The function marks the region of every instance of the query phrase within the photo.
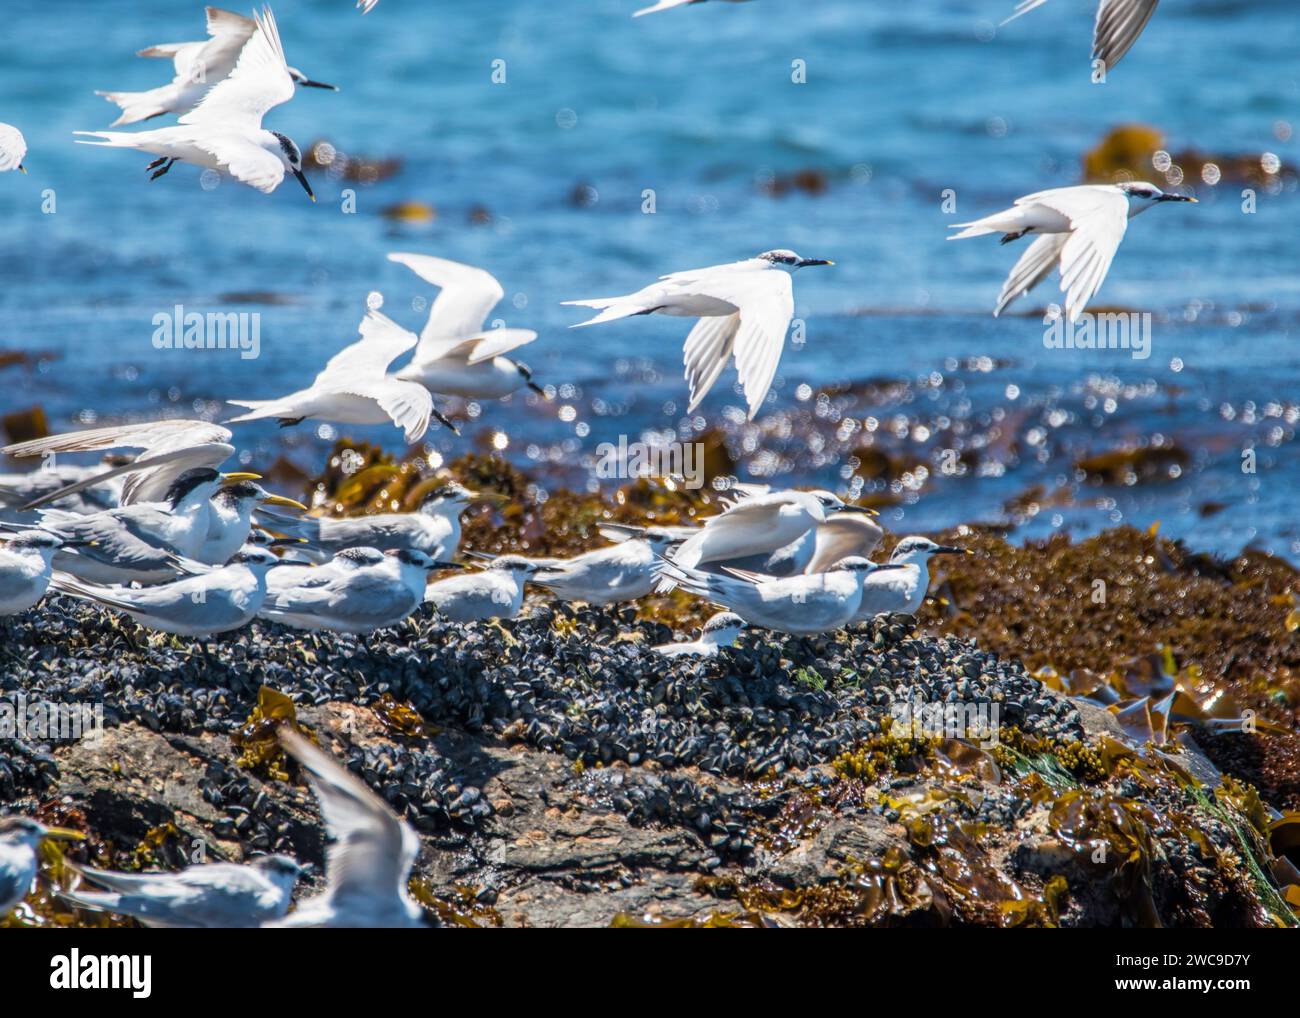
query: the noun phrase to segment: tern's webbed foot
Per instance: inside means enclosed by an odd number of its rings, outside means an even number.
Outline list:
[[[149,179],[155,180],[167,173],[175,162],[175,158],[170,158],[163,161],[164,165],[154,171]]]

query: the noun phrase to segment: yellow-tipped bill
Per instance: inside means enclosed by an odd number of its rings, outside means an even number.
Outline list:
[[[289,507],[298,509],[304,512],[308,512],[308,507],[293,499],[283,496],[273,494],[269,494],[261,500],[263,504]]]

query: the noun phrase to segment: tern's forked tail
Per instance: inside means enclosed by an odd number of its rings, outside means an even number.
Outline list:
[[[113,92],[99,91],[95,93],[121,108],[122,112],[109,127],[118,127],[144,121],[169,112],[165,99],[174,98],[174,89],[170,85],[143,92]]]

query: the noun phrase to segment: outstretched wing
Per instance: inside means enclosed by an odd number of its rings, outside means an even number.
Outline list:
[[[1018,298],[1026,294],[1051,273],[1058,263],[1061,252],[1069,238],[1069,233],[1042,234],[1029,245],[1012,269],[1003,285],[993,315],[997,316]]]
[[[791,275],[784,271],[770,269],[757,271],[735,271],[721,273],[695,285],[701,294],[739,307],[734,335],[730,343],[741,385],[746,397],[751,421],[755,417],[771,385],[782,353],[786,331],[794,312]],[[725,343],[720,342],[719,336],[708,336],[715,362],[705,361],[700,350],[693,365],[702,380],[714,381],[720,369],[716,365],[717,356],[725,357]],[[690,409],[694,408],[703,394],[693,392]],[[688,357],[687,366],[689,379],[692,363]]]
[[[378,895],[404,893],[408,873],[418,847],[417,837],[373,791],[326,753],[292,730],[283,727],[279,732],[284,747],[306,771],[330,839],[327,854],[328,893],[336,904],[349,898],[366,900]]]
[[[370,309],[359,325],[360,339],[334,355],[316,377],[314,384],[346,385],[363,380],[377,380],[383,377],[389,365],[393,360],[416,344],[417,337],[377,310]]]
[[[488,315],[505,294],[498,280],[485,270],[434,256],[398,252],[388,254],[389,260],[406,266],[427,282],[440,288],[420,337],[421,341],[417,356],[422,360],[433,360],[446,354],[440,351],[447,340],[464,339],[481,332]]]
[[[1094,28],[1093,59],[1101,60],[1106,70],[1114,68],[1136,41],[1155,11],[1159,0],[1101,0]]]
[[[286,59],[274,17],[269,7],[264,7],[263,11],[255,16],[257,30],[244,46],[233,71],[206,93],[195,109],[178,119],[183,124],[230,123],[260,129],[263,117],[268,110],[291,99],[295,92],[295,85],[288,71]]]

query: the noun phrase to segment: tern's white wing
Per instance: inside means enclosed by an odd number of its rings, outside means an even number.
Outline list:
[[[710,347],[705,350],[705,341],[699,341],[694,363],[687,359],[688,379],[693,368],[699,379],[716,379],[719,369],[703,360],[702,354],[710,351],[725,360],[728,352],[734,352],[737,373],[748,403],[750,420],[755,417],[769,389],[781,356],[786,331],[794,312],[792,281],[789,273],[774,268],[760,271],[728,271],[698,282],[696,288],[700,294],[732,304],[739,308],[735,334],[729,345],[715,337],[706,337]],[[705,393],[692,390],[689,410],[693,410]]]
[[[1029,245],[1011,271],[1003,285],[993,315],[997,316],[1018,298],[1026,294],[1050,274],[1057,265],[1063,248],[1069,239],[1069,233],[1042,234]]]
[[[370,309],[359,325],[359,340],[348,346],[332,357],[315,379],[314,385],[347,383],[363,379],[377,379],[383,376],[392,361],[417,343],[417,337],[377,310]]]
[[[1126,195],[1117,189],[1102,187],[1061,188],[1040,193],[1036,202],[1070,218],[1072,229],[1060,255],[1061,291],[1066,294],[1065,307],[1068,320],[1075,321],[1102,284],[1127,227],[1129,207]]]
[[[416,442],[426,434],[433,410],[432,394],[421,384],[387,376],[378,379],[353,381],[337,387],[335,391],[374,400],[391,419],[395,425],[403,430],[408,443]]]
[[[196,132],[188,141],[209,154],[233,177],[265,193],[272,193],[283,180],[285,172],[284,163],[271,152],[252,143],[242,134],[232,132],[215,134]]]
[[[1140,35],[1156,9],[1158,0],[1101,0],[1094,28],[1093,58],[1101,60],[1106,69],[1114,68]]]
[[[730,315],[701,318],[688,334],[684,347],[685,376],[691,397],[688,407],[688,413],[693,411],[707,394],[725,367],[732,353],[735,337],[740,325],[740,313]]]
[[[0,171],[7,171],[16,169],[22,163],[27,151],[27,146],[24,137],[18,129],[8,124],[0,123]]]
[[[431,360],[444,355],[426,347],[437,347],[441,341],[471,336],[482,331],[488,315],[504,295],[503,288],[495,277],[483,269],[432,256],[399,252],[388,254],[389,260],[406,266],[427,282],[439,287],[440,291],[432,306],[422,333],[418,357],[423,360]]]
[[[238,62],[229,76],[209,90],[195,109],[180,118],[179,122],[185,124],[235,125],[246,128],[260,128],[263,117],[268,110],[291,99],[295,92],[295,85],[290,75],[275,20],[270,8],[266,7],[256,18],[258,29],[241,50]]]
[[[824,572],[836,563],[851,556],[868,557],[882,539],[882,528],[868,516],[856,513],[837,513],[818,525],[815,532],[815,550],[804,571],[807,575]]]
[[[336,908],[343,908],[349,898],[356,900],[364,912],[370,899],[405,895],[407,878],[419,848],[418,837],[374,792],[327,754],[291,729],[281,728],[280,736],[285,748],[307,772],[331,841],[327,850],[327,894]]]
[[[201,42],[163,44],[138,51],[138,57],[170,57],[173,61],[176,83],[212,81],[214,84],[228,76],[236,64],[241,51],[257,29],[257,24],[254,20],[232,12],[212,7],[206,7],[208,40]]]
[[[188,469],[199,467],[218,467],[234,453],[229,429],[214,423],[190,420],[163,420],[93,429],[51,436],[5,447],[0,453],[21,457],[122,448],[142,450],[134,462],[86,478],[43,498],[32,506],[46,504],[116,476],[126,474],[121,500],[123,505],[160,500],[174,479]]]

